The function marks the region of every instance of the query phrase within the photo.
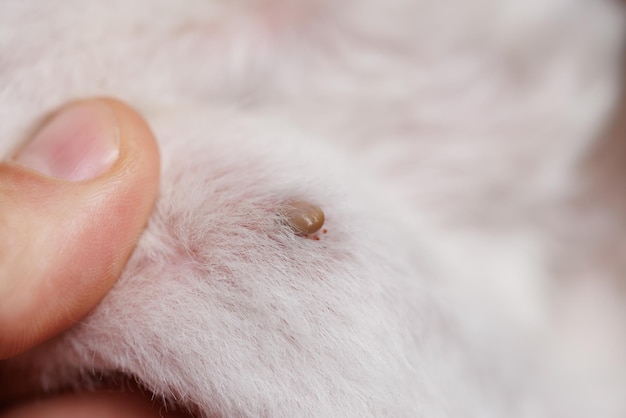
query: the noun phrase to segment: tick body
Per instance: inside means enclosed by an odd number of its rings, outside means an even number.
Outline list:
[[[299,235],[307,235],[312,234],[320,230],[324,224],[325,217],[321,208],[307,201],[288,201],[285,205],[282,213],[287,224]]]

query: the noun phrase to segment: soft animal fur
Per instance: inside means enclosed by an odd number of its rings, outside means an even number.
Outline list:
[[[21,370],[41,391],[94,387],[124,375],[174,405],[190,409],[200,416],[335,417],[626,417],[626,328],[624,312],[624,221],[621,204],[618,171],[602,169],[623,163],[598,140],[607,128],[620,91],[622,40],[625,25],[623,5],[609,0],[275,0],[7,1],[0,3],[0,155],[6,155],[49,112],[70,99],[108,94],[129,102],[145,114],[158,138],[162,154],[162,182],[156,210],[121,280],[90,317],[35,352],[2,364],[4,370]],[[281,204],[297,197],[324,208],[328,232],[315,241],[296,235],[280,221]]]

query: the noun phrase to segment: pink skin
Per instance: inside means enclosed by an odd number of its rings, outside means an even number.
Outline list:
[[[8,358],[27,351],[64,330],[89,313],[117,280],[152,210],[159,179],[159,157],[153,135],[141,117],[126,105],[112,99],[100,99],[74,103],[60,111],[17,155],[14,161],[0,164],[0,237],[0,328],[0,358]],[[138,417],[161,416],[162,409],[136,391],[132,394],[102,392],[61,396],[32,403],[27,402],[4,411],[8,417],[54,417],[59,416]],[[13,403],[8,394],[16,388],[28,389],[21,376],[4,376],[0,381],[0,399],[6,403]]]

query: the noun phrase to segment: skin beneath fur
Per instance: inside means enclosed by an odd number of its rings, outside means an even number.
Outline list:
[[[618,3],[600,0],[431,0],[360,1],[294,0],[65,2],[5,2],[0,5],[0,139],[0,153],[7,156],[46,114],[68,100],[106,94],[124,99],[144,112],[157,136],[162,154],[162,185],[155,212],[119,283],[86,320],[33,352],[2,364],[1,373],[18,372],[30,377],[29,391],[97,387],[102,380],[126,375],[165,400],[207,416],[582,417],[625,417],[626,374],[623,274],[618,245],[614,257],[604,257],[608,243],[621,242],[623,222],[611,197],[592,180],[603,165],[600,137],[611,116],[619,93],[624,12]],[[327,232],[314,241],[297,235],[278,217],[285,201],[306,200],[324,209]]]

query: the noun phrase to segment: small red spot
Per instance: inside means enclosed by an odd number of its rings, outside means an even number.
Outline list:
[[[320,237],[316,235],[312,237],[314,240],[320,240]]]
[[[322,233],[323,231],[323,234],[326,234],[328,232],[327,229],[323,229]]]

